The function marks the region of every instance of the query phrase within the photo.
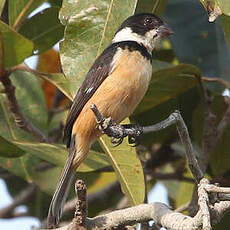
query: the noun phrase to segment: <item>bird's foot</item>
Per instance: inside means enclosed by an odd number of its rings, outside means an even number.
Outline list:
[[[128,140],[129,144],[134,144],[134,147],[138,145],[140,141],[140,137],[143,133],[143,128],[140,126],[136,124],[131,124],[119,125],[115,123],[111,117],[107,118],[104,117],[97,108],[95,104],[91,104],[91,108],[95,115],[96,116],[98,125],[100,130],[104,133],[111,137],[111,142],[116,146],[120,145],[123,141],[124,138],[128,136]]]
[[[126,124],[121,126],[123,126],[123,127],[126,131],[128,137],[128,141],[130,145],[131,144],[134,148],[135,147],[140,144],[141,135],[143,134],[143,128],[137,124]]]

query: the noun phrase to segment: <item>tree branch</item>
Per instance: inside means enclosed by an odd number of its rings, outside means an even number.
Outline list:
[[[176,111],[163,121],[155,125],[143,127],[128,125],[121,126],[114,123],[111,118],[104,118],[95,105],[91,107],[96,117],[99,124],[99,128],[106,133],[108,132],[110,136],[123,140],[124,136],[135,138],[140,135],[140,132],[144,133],[161,129],[173,124],[177,124],[177,129],[182,142],[185,147],[187,159],[189,163],[189,166],[198,184],[198,201],[199,209],[197,213],[194,217],[187,216],[172,210],[166,205],[161,203],[144,204],[120,210],[114,211],[104,215],[86,219],[84,227],[89,230],[120,229],[133,224],[144,222],[152,220],[158,225],[166,228],[169,230],[186,230],[190,229],[195,230],[211,230],[212,226],[212,222],[218,222],[230,207],[230,188],[222,188],[214,185],[210,185],[209,181],[204,176],[195,157],[192,144],[185,124],[179,112]],[[57,229],[62,230],[74,230],[79,229],[79,225],[76,226],[76,219],[79,215],[75,216],[74,220],[69,225]],[[77,211],[83,220],[85,220],[84,215],[82,211]],[[227,199],[224,201],[220,201],[219,197]],[[79,204],[76,209],[79,210]]]
[[[170,230],[202,230],[202,224],[203,216],[200,210],[194,217],[190,217],[180,213],[173,211],[166,205],[162,203],[157,202],[155,203],[147,204],[143,204],[121,210],[114,211],[107,214],[98,216],[94,218],[90,218],[86,220],[87,230],[118,229],[122,227],[136,223],[153,220],[157,224]],[[223,216],[230,207],[230,201],[221,201],[213,205],[211,209],[211,219],[215,219],[218,223]],[[78,228],[75,228],[73,222],[63,227],[55,229],[58,230],[75,230]]]
[[[18,126],[24,130],[30,133],[34,136],[38,138],[40,141],[41,142],[48,142],[48,138],[36,127],[23,115],[19,107],[15,94],[15,87],[13,86],[11,81],[9,77],[10,73],[11,72],[5,71],[4,70],[4,74],[0,76],[0,80],[2,83],[4,87],[4,92],[8,98],[9,108],[12,113],[13,116],[16,124]]]
[[[134,125],[134,126],[129,125],[127,129],[125,125],[117,125],[113,122],[111,118],[104,118],[102,114],[97,109],[96,105],[92,104],[91,108],[95,115],[100,129],[106,134],[114,138],[121,139],[116,143],[121,143],[124,137],[128,136],[129,138],[138,137],[142,134],[161,130],[173,124],[177,124],[177,129],[181,140],[185,148],[186,155],[190,169],[194,177],[198,183],[204,176],[198,164],[198,162],[195,156],[193,148],[189,134],[186,126],[178,110],[173,113],[166,119],[154,125],[143,127],[138,126]]]
[[[16,216],[13,213],[16,207],[18,207],[20,205],[24,204],[29,200],[30,200],[33,195],[34,194],[36,190],[36,186],[35,184],[31,184],[16,197],[14,199],[13,203],[6,207],[1,209],[0,212],[0,218],[11,218]],[[24,217],[24,214],[23,215]]]

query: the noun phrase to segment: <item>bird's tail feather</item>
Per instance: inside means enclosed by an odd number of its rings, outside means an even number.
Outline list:
[[[47,220],[47,227],[49,228],[53,228],[58,226],[60,219],[62,215],[63,207],[69,192],[70,187],[72,183],[75,173],[72,168],[72,164],[75,156],[76,151],[74,137],[72,137],[72,141],[69,152],[69,156],[67,161],[62,172],[60,180],[52,199],[49,209]]]

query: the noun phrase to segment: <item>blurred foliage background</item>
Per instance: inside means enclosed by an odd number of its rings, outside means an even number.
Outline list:
[[[180,110],[187,125],[199,160],[203,169],[212,182],[216,182],[223,186],[230,186],[230,132],[229,125],[230,101],[229,97],[230,79],[230,2],[225,0],[200,1],[196,0],[90,0],[73,1],[69,0],[0,0],[0,92],[0,176],[6,182],[8,190],[15,200],[14,205],[0,211],[0,218],[12,218],[16,216],[36,216],[44,223],[51,198],[68,154],[62,142],[62,131],[72,99],[97,55],[111,42],[113,35],[123,20],[134,13],[151,12],[163,18],[175,32],[171,38],[162,42],[153,54],[153,75],[147,94],[133,115],[125,121],[145,125],[151,125],[164,119],[176,109]],[[103,137],[92,148],[88,157],[78,170],[78,177],[84,180],[88,187],[89,199],[89,213],[92,217],[103,211],[143,203],[146,199],[146,194],[158,180],[163,182],[168,191],[170,204],[174,209],[187,204],[186,213],[193,215],[197,210],[193,179],[187,167],[184,150],[178,138],[175,125],[159,132],[146,135],[141,139],[141,145],[136,148],[132,147],[125,140],[119,147],[113,147],[108,137]],[[34,55],[38,55],[38,63],[34,71],[24,64],[24,59]],[[227,229],[230,218],[227,214],[220,224],[215,226],[215,229]],[[65,219],[71,218],[74,209],[69,201],[69,205],[65,210]],[[23,203],[29,209],[24,213],[15,213],[15,208]],[[49,7],[30,16],[29,14],[46,2]],[[53,49],[54,45],[59,42],[60,52]],[[27,194],[20,202],[16,202],[23,194]],[[100,200],[98,194],[106,194]]]

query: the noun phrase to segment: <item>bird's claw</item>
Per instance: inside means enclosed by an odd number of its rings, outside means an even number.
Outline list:
[[[98,120],[99,130],[111,137],[111,143],[115,146],[116,146],[120,145],[123,141],[124,138],[128,136],[128,143],[135,147],[140,143],[140,137],[143,132],[143,129],[139,125],[133,124],[118,125],[113,121],[111,117],[107,118],[104,118],[99,121]]]
[[[132,136],[128,136],[128,143],[133,147],[135,147],[139,145],[140,144],[140,140],[139,136],[137,137]]]
[[[114,146],[115,147],[119,146],[123,141],[124,137],[117,138],[115,137],[111,137],[111,142]]]
[[[120,145],[123,141],[124,137],[128,136],[128,143],[134,147],[135,147],[140,144],[140,137],[143,133],[143,130],[141,126],[134,124],[126,124],[124,125],[120,125],[119,128],[119,133],[116,137],[112,137],[111,140],[112,144],[113,142],[114,146],[116,146]],[[129,132],[131,129],[132,131],[133,132]],[[128,131],[126,130],[130,130]]]

